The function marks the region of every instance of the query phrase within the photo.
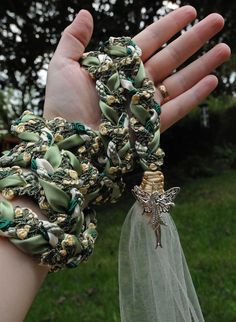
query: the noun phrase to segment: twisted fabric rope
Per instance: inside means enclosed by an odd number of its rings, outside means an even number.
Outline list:
[[[49,266],[51,271],[56,271],[65,267],[75,267],[82,261],[87,259],[92,252],[97,235],[95,213],[88,208],[88,204],[100,204],[108,201],[115,202],[119,197],[124,189],[123,174],[132,171],[136,163],[140,163],[144,170],[155,171],[159,169],[163,162],[164,153],[159,146],[160,131],[159,126],[160,105],[154,101],[154,83],[146,78],[143,64],[141,58],[141,51],[130,38],[126,37],[115,38],[111,37],[99,50],[84,54],[81,61],[82,65],[96,81],[96,86],[99,96],[99,104],[102,114],[102,120],[97,132],[78,122],[67,122],[64,118],[57,117],[52,120],[46,120],[27,111],[13,124],[12,131],[23,141],[10,151],[6,151],[0,160],[0,189],[6,199],[10,200],[17,196],[25,195],[32,197],[47,217],[48,221],[39,220],[36,214],[29,209],[17,207],[13,209],[10,203],[6,201],[0,203],[0,235],[7,237],[20,249],[32,255],[40,264]]]
[[[108,41],[103,45],[100,51],[95,51],[84,54],[81,63],[96,81],[96,86],[100,99],[99,103],[102,113],[102,121],[99,128],[102,135],[106,138],[109,145],[104,144],[108,149],[107,153],[113,152],[113,164],[120,165],[111,171],[117,172],[123,169],[123,174],[132,169],[133,161],[136,157],[144,170],[156,171],[163,163],[164,152],[159,148],[160,134],[160,129],[159,118],[161,110],[159,105],[154,99],[155,88],[153,82],[145,77],[145,71],[143,63],[140,57],[142,52],[129,37],[122,37],[118,38],[110,37]],[[122,168],[124,160],[129,160],[128,167]],[[106,162],[110,163],[109,158]]]

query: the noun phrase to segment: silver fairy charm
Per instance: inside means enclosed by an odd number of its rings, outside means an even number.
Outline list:
[[[163,190],[164,181],[162,180],[163,176],[160,171],[157,172],[152,172],[152,178],[150,178],[150,171],[149,174],[149,178],[145,177],[145,175],[140,188],[139,186],[134,186],[133,192],[135,197],[144,209],[143,215],[150,217],[150,222],[153,229],[155,233],[156,239],[156,247],[162,247],[161,240],[161,225],[167,226],[162,217],[163,213],[168,213],[171,206],[175,206],[173,201],[178,193],[180,189],[179,187],[174,187],[166,191]],[[153,177],[158,175],[161,180],[154,180]]]

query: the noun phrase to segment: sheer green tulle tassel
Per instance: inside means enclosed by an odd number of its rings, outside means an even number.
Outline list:
[[[142,200],[138,199],[129,212],[123,225],[121,234],[119,252],[119,272],[120,304],[121,322],[202,322],[204,320],[179,239],[178,233],[175,225],[167,210],[172,203],[173,197],[173,191],[176,193],[178,189],[169,192],[164,192],[163,187],[163,175],[159,172],[155,179],[151,180],[144,175],[144,179],[139,189],[142,196],[151,197],[152,200],[150,209],[150,199]],[[149,211],[153,207],[155,200],[157,209],[155,215]],[[171,194],[170,199],[167,194]],[[165,224],[165,228],[160,226]]]

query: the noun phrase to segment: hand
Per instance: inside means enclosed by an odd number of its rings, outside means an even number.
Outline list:
[[[160,82],[166,86],[169,94],[170,100],[162,105],[161,124],[162,132],[183,117],[210,94],[215,88],[218,82],[217,78],[210,73],[230,57],[230,49],[225,43],[218,44],[202,56],[184,68],[172,74],[172,72],[202,47],[205,43],[222,29],[224,25],[224,19],[219,14],[213,13],[195,25],[175,40],[152,56],[160,47],[192,21],[196,18],[196,10],[190,6],[184,6],[172,12],[149,26],[133,38],[142,51],[142,57],[148,77],[152,79],[156,86],[155,98],[162,103],[162,97],[157,87]],[[52,118],[56,116],[61,116],[71,121],[78,120],[95,129],[97,128],[100,122],[100,113],[97,95],[94,82],[86,71],[80,67],[78,62],[91,38],[93,27],[92,17],[88,11],[81,10],[73,22],[64,31],[55,53],[49,65],[44,112],[45,118]]]

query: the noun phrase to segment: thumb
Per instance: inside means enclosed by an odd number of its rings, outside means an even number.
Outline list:
[[[66,27],[62,34],[62,36],[55,52],[55,56],[59,56],[77,61],[80,59],[83,53],[91,38],[93,30],[93,19],[90,13],[86,10],[81,10],[77,15],[74,20],[70,25]]]

